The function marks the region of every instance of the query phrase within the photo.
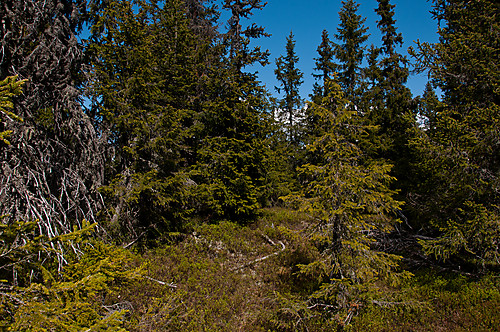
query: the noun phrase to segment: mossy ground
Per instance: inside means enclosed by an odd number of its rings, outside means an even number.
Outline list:
[[[442,273],[429,268],[413,269],[414,276],[396,286],[380,281],[349,303],[347,308],[317,305],[309,299],[325,280],[324,275],[302,274],[298,266],[318,261],[321,255],[318,244],[309,235],[308,228],[314,222],[306,215],[289,209],[263,209],[257,221],[244,226],[228,221],[196,226],[190,232],[174,237],[171,242],[140,253],[92,241],[82,247],[84,255],[69,262],[61,276],[55,266],[52,279],[43,278],[36,284],[23,288],[2,286],[0,308],[0,330],[31,331],[80,331],[86,327],[91,331],[375,331],[500,331],[500,276],[491,274],[473,277],[451,272]]]
[[[500,277],[489,275],[474,279],[451,273],[441,273],[428,269],[413,271],[416,276],[396,287],[380,284],[378,293],[366,297],[374,300],[363,302],[356,308],[349,325],[343,326],[339,316],[320,310],[309,309],[306,301],[309,295],[319,287],[321,279],[301,276],[298,272],[297,264],[307,264],[317,259],[320,254],[314,243],[308,239],[306,229],[310,221],[307,215],[284,209],[262,210],[261,217],[254,223],[243,227],[228,221],[198,227],[182,241],[147,252],[142,257],[146,262],[146,276],[170,285],[162,285],[156,281],[145,279],[132,288],[124,289],[122,296],[129,299],[134,308],[125,327],[132,331],[328,331],[341,330],[364,331],[497,331],[500,324]]]

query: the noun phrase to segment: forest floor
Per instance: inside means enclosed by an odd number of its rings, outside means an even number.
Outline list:
[[[500,277],[494,274],[475,277],[424,267],[412,271],[414,277],[396,286],[379,283],[379,293],[372,296],[370,301],[359,302],[348,310],[349,318],[323,309],[308,307],[307,297],[321,286],[321,277],[300,275],[297,265],[315,262],[321,254],[308,236],[307,230],[310,220],[304,214],[284,209],[264,209],[258,221],[244,227],[227,221],[216,224],[199,226],[190,235],[173,240],[171,244],[136,255],[144,276],[141,282],[122,289],[116,296],[129,308],[127,329],[133,331],[333,331],[337,330],[360,331],[500,331]]]

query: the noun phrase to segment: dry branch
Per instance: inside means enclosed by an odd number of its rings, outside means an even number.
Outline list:
[[[160,284],[161,285],[165,285],[171,288],[177,288],[177,285],[174,283],[169,283],[152,278],[148,276],[145,276],[143,277],[149,280]]]
[[[244,264],[231,269],[231,271],[235,271],[252,265],[268,259],[279,254],[285,250],[287,248],[286,247],[282,241],[279,241],[279,243],[282,247],[280,250],[272,253],[263,257],[258,258],[252,261],[248,262]],[[273,241],[268,238],[268,239],[270,242],[275,243]]]

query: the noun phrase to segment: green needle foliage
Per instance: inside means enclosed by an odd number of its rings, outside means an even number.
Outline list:
[[[360,5],[352,0],[342,1],[343,6],[339,14],[340,22],[335,38],[341,43],[335,45],[335,56],[341,64],[336,64],[335,68],[338,73],[338,79],[346,98],[359,108],[360,90],[362,81],[361,70],[361,64],[364,58],[366,46],[363,46],[369,35],[367,34],[368,28],[363,25],[366,20],[356,13]]]
[[[295,41],[292,31],[287,38],[286,49],[286,55],[276,59],[276,65],[275,74],[277,79],[280,84],[280,87],[274,87],[279,94],[283,89],[284,97],[278,104],[279,107],[277,116],[284,122],[284,127],[288,134],[290,142],[297,142],[298,128],[301,118],[300,112],[302,105],[302,98],[300,97],[299,90],[300,86],[303,82],[302,79],[303,75],[296,65],[298,63],[299,59],[295,52]]]
[[[428,220],[436,238],[422,242],[426,251],[438,258],[463,257],[485,266],[500,264],[500,249],[498,240],[500,236],[499,212],[500,140],[500,114],[499,95],[500,77],[498,68],[499,50],[499,40],[498,5],[492,1],[434,1],[434,15],[443,25],[439,32],[441,41],[434,45],[419,42],[417,51],[411,50],[418,61],[420,70],[429,69],[432,83],[443,91],[442,102],[437,102],[431,93],[427,95],[425,113],[428,123],[428,129],[417,133],[415,138],[410,142],[416,153],[415,165],[421,180],[413,190],[415,199],[412,206],[420,221]]]
[[[192,182],[186,175],[189,167],[194,162],[200,138],[200,105],[203,101],[201,90],[210,68],[202,67],[202,60],[211,61],[208,46],[211,42],[209,32],[211,22],[203,21],[203,13],[198,13],[196,27],[192,17],[196,8],[188,7],[184,1],[173,0],[168,2],[146,1],[113,1],[102,7],[96,6],[92,9],[92,34],[88,49],[94,68],[92,87],[93,111],[103,134],[108,142],[107,169],[107,185],[101,189],[108,200],[111,215],[110,226],[115,229],[115,235],[127,233],[136,238],[147,229],[170,230],[181,228],[183,219],[192,212],[192,206],[188,205],[188,184]]]
[[[391,168],[389,164],[366,160],[356,142],[364,130],[357,112],[352,111],[342,93],[338,84],[332,81],[327,88],[331,91],[323,100],[321,104],[311,104],[310,107],[320,120],[325,131],[306,147],[310,152],[318,152],[317,162],[304,165],[299,170],[303,180],[303,189],[300,194],[286,197],[286,201],[295,202],[303,210],[312,216],[318,222],[310,227],[312,236],[322,249],[322,259],[309,264],[300,266],[302,274],[314,274],[319,269],[324,274],[324,284],[319,291],[312,295],[311,302],[338,308],[346,308],[349,301],[359,296],[360,285],[367,286],[379,279],[390,278],[397,279],[399,275],[394,272],[399,260],[398,256],[385,253],[376,249],[377,240],[392,229],[397,220],[393,217],[402,204],[393,198],[395,192],[388,187],[394,179],[388,174]]]
[[[133,266],[132,255],[126,251],[91,239],[89,235],[96,225],[83,222],[82,229],[54,238],[49,238],[43,235],[37,235],[38,227],[36,222],[15,222],[10,224],[0,224],[0,243],[2,244],[0,252],[0,290],[2,297],[0,304],[0,327],[10,331],[81,331],[85,330],[100,331],[126,331],[122,328],[128,307],[117,299],[117,292],[123,287],[127,287],[141,275]],[[62,257],[65,263],[62,267],[58,258]]]
[[[334,72],[335,65],[333,61],[335,52],[331,41],[329,38],[327,30],[322,30],[322,40],[320,44],[317,49],[318,57],[314,59],[315,61],[315,66],[314,70],[320,72],[313,75],[314,79],[321,82],[315,82],[313,88],[313,92],[310,96],[313,102],[320,103],[322,98],[326,96],[328,93],[325,89],[327,82],[332,76]]]
[[[18,80],[18,76],[11,76],[13,77],[8,77],[1,81],[0,82],[0,114],[2,119],[1,126],[5,127],[3,122],[7,119],[11,121],[22,121],[22,118],[10,111],[14,106],[11,99],[22,94],[22,87],[27,80]],[[12,135],[12,130],[5,130],[0,132],[0,143],[11,145],[7,138],[11,133]]]
[[[223,7],[232,13],[227,23],[228,31],[219,37],[223,47],[219,50],[216,66],[210,76],[206,91],[206,99],[203,104],[200,120],[203,127],[200,133],[200,143],[196,162],[191,169],[190,175],[197,185],[193,187],[199,211],[203,217],[221,218],[232,217],[241,220],[247,220],[255,215],[258,207],[266,200],[264,196],[265,174],[264,164],[268,150],[266,143],[270,129],[271,120],[268,111],[267,93],[257,78],[256,74],[245,72],[246,67],[257,63],[264,65],[268,63],[268,51],[261,51],[259,47],[250,47],[250,41],[267,36],[262,27],[252,24],[245,26],[243,20],[249,18],[254,11],[265,7],[261,1],[232,1],[226,0]]]

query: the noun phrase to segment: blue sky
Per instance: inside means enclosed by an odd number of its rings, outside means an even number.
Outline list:
[[[272,36],[268,38],[261,38],[255,44],[271,51],[270,64],[263,68],[259,66],[252,69],[259,71],[259,78],[273,95],[277,96],[274,88],[277,84],[274,73],[276,58],[285,54],[286,37],[293,31],[296,43],[296,52],[300,59],[297,66],[304,74],[304,81],[300,92],[303,98],[307,98],[312,89],[314,81],[312,76],[314,65],[314,59],[317,55],[317,48],[321,41],[321,34],[324,29],[328,31],[332,40],[339,23],[338,13],[342,5],[340,0],[268,0],[267,6],[260,11],[255,11],[248,21],[263,26]],[[430,13],[432,3],[425,0],[408,1],[404,0],[394,0],[390,2],[396,5],[395,10],[396,28],[403,34],[404,46],[398,50],[401,54],[407,55],[407,49],[417,40],[429,42],[438,42],[437,22],[433,20]],[[377,6],[377,0],[362,0],[357,13],[366,18],[365,26],[369,28],[370,37],[366,46],[373,44],[377,46],[381,44],[379,31],[376,25],[377,15],[374,10]],[[421,94],[427,81],[426,74],[412,75],[407,84],[415,96]]]

